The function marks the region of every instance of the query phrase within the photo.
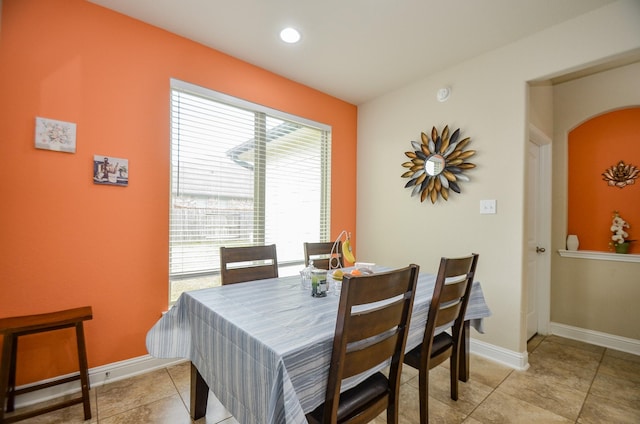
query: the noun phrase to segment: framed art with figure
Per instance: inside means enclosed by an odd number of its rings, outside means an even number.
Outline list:
[[[102,155],[94,155],[93,166],[93,179],[95,184],[107,185],[126,186],[128,185],[128,177],[129,167],[127,159],[118,158]]]

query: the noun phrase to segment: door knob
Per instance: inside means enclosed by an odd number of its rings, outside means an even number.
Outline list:
[[[536,247],[536,253],[544,253],[546,251],[545,248],[537,246]]]

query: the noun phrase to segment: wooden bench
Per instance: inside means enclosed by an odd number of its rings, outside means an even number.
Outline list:
[[[84,409],[84,420],[91,419],[91,409],[89,393],[88,366],[83,325],[83,321],[92,319],[92,310],[90,306],[83,307],[48,313],[16,317],[0,318],[0,333],[3,337],[3,346],[0,367],[0,424],[6,424],[11,423],[60,409],[76,404],[83,403]],[[75,326],[79,365],[79,374],[61,378],[16,390],[15,386],[18,337],[26,335],[63,329]],[[5,418],[5,400],[6,402],[6,412],[14,412],[15,396],[78,380],[81,381],[81,396],[45,407],[15,415]]]

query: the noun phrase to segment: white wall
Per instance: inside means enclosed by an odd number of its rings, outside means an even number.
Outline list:
[[[435,74],[360,106],[359,110],[357,228],[359,260],[400,267],[414,261],[427,271],[435,272],[440,256],[455,256],[477,251],[480,255],[477,279],[482,283],[485,295],[493,314],[485,323],[485,334],[472,333],[473,337],[506,350],[526,355],[523,303],[524,209],[525,148],[528,130],[528,80],[545,80],[640,48],[640,2],[624,0],[610,5],[459,65]],[[452,193],[448,202],[422,203],[403,187],[406,181],[399,176],[405,171],[400,165],[407,160],[403,152],[411,150],[410,140],[419,140],[421,130],[428,133],[434,125],[440,131],[447,123],[452,130],[460,127],[462,135],[473,138],[468,148],[479,151],[471,160],[478,167],[466,173],[472,180],[462,184],[462,194]],[[497,199],[497,215],[479,215],[480,199]],[[444,85],[452,86],[452,95],[446,103],[438,103],[435,92]]]
[[[529,99],[528,103],[529,107],[529,123],[541,131],[546,135],[550,136],[554,133],[553,122],[553,87],[550,81],[544,84],[531,85],[529,89]]]

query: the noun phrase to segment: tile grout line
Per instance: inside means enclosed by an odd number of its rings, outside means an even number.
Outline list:
[[[171,381],[173,386],[181,401],[181,402],[185,409],[188,415],[191,417],[190,413],[189,406],[187,405],[185,400],[180,392],[180,390],[178,387],[176,382],[166,366],[164,369],[167,373]]]
[[[191,417],[190,412],[189,408],[190,408],[186,401],[181,394],[177,384],[173,377],[169,371],[168,367],[163,368],[165,369],[168,374],[177,393],[186,412],[190,419]],[[234,417],[232,415],[231,417],[224,418],[221,420],[215,422],[211,424],[220,424],[227,420]],[[191,419],[191,423],[196,423],[202,419],[200,419],[195,421]],[[206,417],[202,417],[205,418],[205,423],[206,421]]]
[[[143,404],[132,406],[128,409],[117,412],[109,416],[104,418],[105,420],[109,418],[115,417],[137,409],[141,407],[146,406],[167,398],[173,396],[173,394],[167,396],[156,399],[151,400],[148,402]],[[171,382],[174,389],[181,400],[182,405],[185,406],[184,402],[176,385],[167,367],[161,369],[166,372]],[[98,394],[96,389],[96,423],[100,423],[101,419],[99,415]],[[107,381],[100,386],[103,387],[107,385]],[[188,409],[186,410],[187,414],[190,417]]]
[[[607,348],[605,348],[602,352],[600,359],[598,363],[598,367],[596,369],[593,377],[586,392],[585,397],[583,401],[579,412],[576,419],[575,423],[578,423],[584,409],[587,399],[589,396],[591,392],[594,382],[597,377],[607,350]]]
[[[479,421],[477,418],[471,416],[490,396],[498,390],[498,388],[517,370],[511,370],[490,392],[482,401],[478,403],[468,415],[464,418],[463,422],[470,418]],[[538,342],[528,354],[533,353],[547,338],[547,336],[543,336],[543,339]],[[524,402],[528,403],[534,406],[538,406],[527,401],[520,399],[518,399]],[[580,416],[578,413],[576,420],[573,422],[576,423]],[[546,408],[541,408],[546,410],[555,414],[555,412],[547,410]],[[512,395],[506,394],[504,395],[512,397],[510,396]],[[583,403],[584,406],[584,400]]]
[[[467,420],[468,418],[472,418],[475,420],[480,421],[476,418],[470,416],[486,401],[506,380],[515,370],[511,370],[495,387],[496,388],[492,388],[490,392],[466,415],[463,421],[463,422]]]
[[[491,395],[496,392],[496,391],[508,378],[515,370],[512,369],[494,388],[492,388],[490,392],[479,402],[475,406],[463,419],[463,423],[470,418],[475,419],[473,420],[480,421],[472,415],[480,406],[484,404]],[[544,337],[541,341],[537,343],[537,344],[530,353],[534,351],[546,337]]]

